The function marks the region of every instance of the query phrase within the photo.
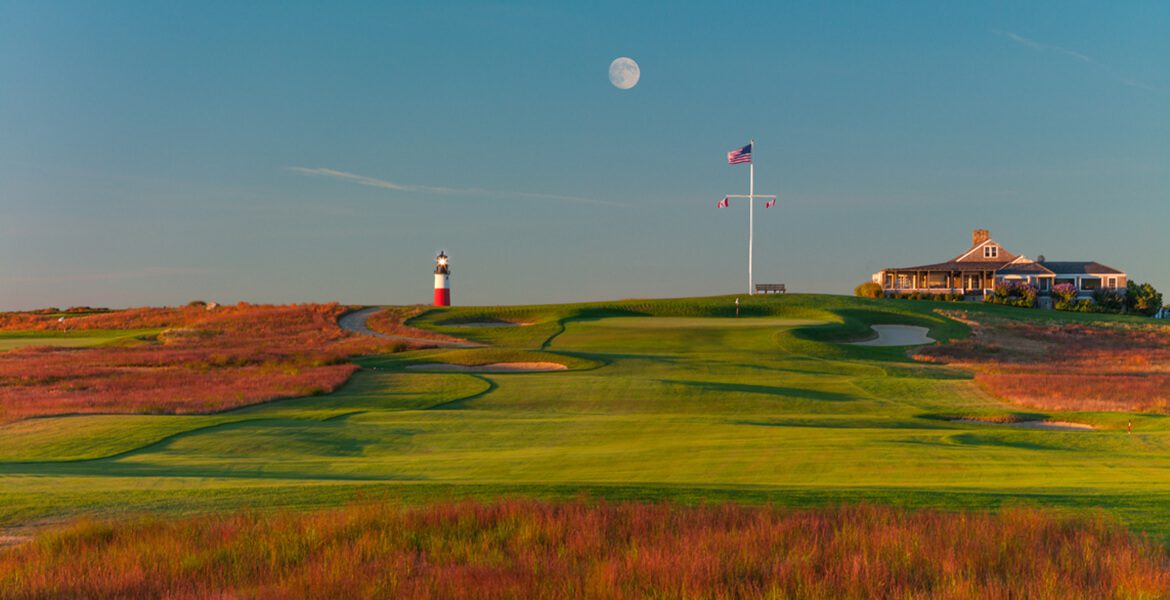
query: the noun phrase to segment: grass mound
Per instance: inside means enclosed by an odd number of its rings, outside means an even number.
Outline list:
[[[0,554],[0,596],[8,598],[84,597],[88,598],[323,597],[502,598],[787,597],[791,598],[872,597],[1020,598],[1161,597],[1170,587],[1170,561],[1164,549],[1104,518],[1059,516],[1032,509],[1015,509],[996,514],[913,511],[864,505],[802,510],[715,505],[553,503],[515,500],[490,503],[437,504],[418,509],[378,503],[310,513],[247,513],[119,523],[82,521]]]

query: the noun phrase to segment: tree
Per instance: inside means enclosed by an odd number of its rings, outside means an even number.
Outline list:
[[[1151,284],[1147,283],[1138,284],[1133,281],[1127,282],[1126,301],[1126,306],[1129,311],[1148,316],[1152,316],[1158,312],[1162,306],[1163,296]]]

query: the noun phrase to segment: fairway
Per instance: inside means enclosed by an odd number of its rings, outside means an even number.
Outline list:
[[[162,329],[140,329],[136,330],[88,330],[73,332],[47,331],[28,331],[0,332],[0,352],[26,347],[50,346],[57,347],[88,347],[111,344],[132,344],[140,339],[157,335]]]
[[[903,505],[960,508],[1029,504],[1076,509],[1099,505],[1139,530],[1170,537],[1170,422],[1164,416],[1111,413],[1039,413],[1019,410],[990,396],[962,369],[911,361],[903,348],[857,346],[846,342],[872,337],[872,324],[920,325],[939,341],[964,337],[967,327],[935,313],[936,303],[791,295],[746,299],[736,319],[732,297],[551,306],[447,309],[424,313],[410,324],[490,345],[486,348],[424,350],[360,358],[361,371],[337,393],[266,403],[212,415],[71,416],[23,420],[0,427],[0,520],[12,524],[81,513],[182,512],[228,507],[333,505],[356,498],[388,496],[412,502],[457,497],[525,496],[713,500],[808,505],[866,500]],[[541,360],[566,365],[565,371],[522,373],[435,373],[412,371],[410,365],[442,363],[476,365]],[[1014,415],[1092,424],[1097,430],[1055,431],[952,421],[958,418]],[[524,327],[467,328],[443,324],[481,319],[533,323]],[[1067,320],[1081,317],[974,305],[969,309]],[[1135,433],[1124,431],[1132,417]]]

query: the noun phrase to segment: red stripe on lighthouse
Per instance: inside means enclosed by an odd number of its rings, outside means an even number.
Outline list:
[[[436,288],[434,291],[434,306],[450,306],[450,288]]]

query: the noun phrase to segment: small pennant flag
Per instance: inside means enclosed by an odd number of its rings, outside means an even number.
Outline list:
[[[765,208],[769,208],[773,207],[776,203],[776,199],[772,199],[765,202]]]
[[[729,198],[725,197],[725,198],[718,202],[717,207],[718,208],[724,208],[729,206]]]
[[[728,152],[727,156],[729,164],[752,163],[752,144],[750,143],[741,148]]]

